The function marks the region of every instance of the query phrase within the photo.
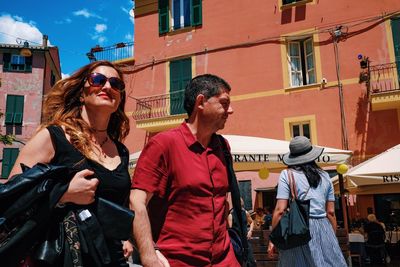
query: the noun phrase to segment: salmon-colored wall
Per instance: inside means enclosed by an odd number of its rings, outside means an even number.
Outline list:
[[[387,14],[400,9],[400,0],[367,1],[357,0],[320,1],[316,0],[301,6],[280,10],[279,1],[254,0],[250,2],[235,0],[223,0],[219,1],[202,1],[202,11],[203,21],[200,27],[176,31],[160,36],[158,32],[158,14],[156,9],[152,12],[135,17],[135,67],[129,82],[132,97],[151,96],[168,92],[167,61],[191,56],[195,63],[194,74],[212,73],[220,76],[229,82],[232,87],[231,95],[234,112],[222,133],[265,137],[285,140],[284,118],[314,115],[316,121],[317,141],[319,145],[342,149],[340,108],[334,47],[330,31],[340,24],[345,35],[338,44],[338,64],[340,68],[340,77],[343,87],[345,116],[350,150],[354,151],[353,161],[354,165],[395,145],[400,143],[400,120],[398,110],[371,111],[367,96],[365,83],[359,84],[360,65],[357,56],[361,54],[369,57],[372,65],[388,63],[392,62],[394,53],[389,24],[389,20],[381,19],[383,14]],[[296,90],[287,89],[285,84],[286,60],[282,47],[286,47],[282,37],[314,33],[315,59],[319,84],[321,78],[325,78],[329,82],[325,88],[318,86]],[[131,134],[126,143],[132,153],[142,150],[146,135],[144,130],[135,128],[135,123],[132,123]],[[134,113],[136,103],[132,98],[128,103],[127,110]],[[141,6],[138,0],[136,6]]]

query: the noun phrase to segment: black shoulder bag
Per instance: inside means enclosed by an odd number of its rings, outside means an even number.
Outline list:
[[[307,194],[309,189],[307,191],[305,195],[301,201],[297,197],[297,193],[296,184],[293,175],[292,171],[288,169],[288,174],[290,190],[291,193],[288,208],[282,216],[279,222],[276,226],[272,231],[269,237],[273,244],[278,248],[282,250],[286,250],[307,244],[311,239],[309,228],[309,218],[310,200],[304,200]]]
[[[228,150],[226,142],[224,138],[220,135],[218,135],[221,145],[222,150],[225,158],[227,171],[232,200],[233,210],[239,219],[238,221],[241,229],[231,228],[228,231],[232,245],[233,246],[236,258],[242,266],[246,266],[248,255],[248,245],[246,233],[243,233],[243,223],[241,214],[241,210],[240,193],[236,177],[233,168],[232,158],[231,154]]]

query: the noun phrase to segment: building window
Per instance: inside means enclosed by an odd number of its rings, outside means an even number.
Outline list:
[[[306,38],[308,39],[289,41],[288,44],[288,55],[289,67],[290,79],[291,87],[295,87],[300,86],[311,84],[315,84],[316,82],[315,64],[314,55],[313,38]]]
[[[282,4],[285,5],[298,2],[305,1],[303,0],[282,0]]]
[[[1,178],[8,178],[9,175],[13,167],[19,153],[19,149],[17,148],[4,148],[3,151],[2,167]]]
[[[186,112],[183,106],[184,96],[184,90],[186,86],[192,77],[192,62],[191,58],[182,59],[170,62],[170,109],[171,115],[182,114],[186,113]]]
[[[291,126],[291,137],[293,138],[297,136],[304,136],[310,139],[311,140],[310,126],[310,122],[300,122],[298,123],[292,123]]]
[[[32,70],[32,56],[28,57],[26,57],[16,54],[4,53],[3,56],[3,71],[6,72],[31,72]]]
[[[311,2],[314,0],[281,0],[282,6],[283,7],[287,6],[287,5],[291,6],[295,5],[296,7],[298,4],[295,3],[299,3],[299,6],[300,5],[304,3],[305,4],[309,2]]]
[[[253,209],[252,198],[252,185],[251,180],[246,180],[248,181],[239,181],[239,189],[242,200],[243,198],[244,204],[244,208],[247,210],[251,210]]]
[[[56,76],[55,76],[53,71],[51,71],[50,84],[51,87],[55,85],[54,84],[56,83]]]
[[[5,124],[8,125],[21,125],[23,120],[24,102],[24,96],[14,95],[7,95],[6,105],[5,120]]]
[[[198,26],[202,24],[202,4],[201,0],[159,0],[159,33],[161,34],[169,32],[170,28],[170,24],[173,30],[194,26]],[[170,18],[170,13],[173,18]]]

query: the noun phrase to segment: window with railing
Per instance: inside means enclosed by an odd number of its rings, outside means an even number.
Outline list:
[[[185,59],[177,60],[170,62],[170,79],[171,109],[171,115],[187,113],[186,112],[183,107],[184,95],[184,90],[187,84],[192,78],[192,61],[190,57]]]
[[[8,53],[4,53],[3,56],[3,71],[6,72],[31,72],[32,70],[32,56],[28,57],[25,57],[20,55]]]

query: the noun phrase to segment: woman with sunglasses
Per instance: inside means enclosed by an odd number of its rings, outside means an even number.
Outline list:
[[[124,111],[126,97],[122,71],[115,65],[107,61],[96,61],[83,67],[69,77],[57,82],[45,98],[43,109],[43,123],[35,135],[21,151],[11,172],[10,176],[22,172],[20,163],[30,166],[40,163],[47,163],[68,166],[78,171],[70,182],[67,190],[61,198],[58,204],[59,208],[68,207],[70,203],[77,205],[86,205],[92,203],[97,195],[120,205],[124,205],[128,199],[130,188],[130,177],[128,171],[129,152],[121,142],[129,133],[129,120]],[[70,266],[82,266],[89,267],[98,265],[92,255],[80,250],[79,235],[66,225],[65,220],[74,220],[74,218],[64,218],[64,229],[69,236],[69,251],[71,259],[76,265]],[[105,240],[110,254],[111,263],[103,266],[127,266],[126,259],[132,252],[132,246],[127,240],[122,244],[120,240]],[[55,263],[54,266],[65,266],[65,257],[60,257],[60,262]]]

